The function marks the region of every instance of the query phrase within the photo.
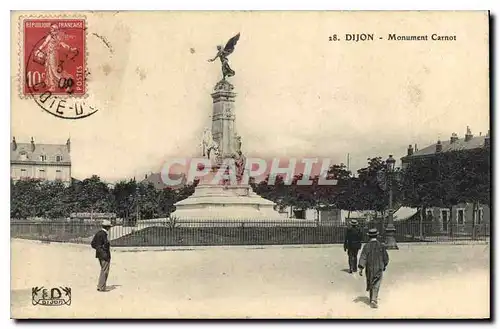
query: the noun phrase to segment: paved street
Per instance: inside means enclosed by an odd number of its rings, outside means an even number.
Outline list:
[[[247,317],[252,318],[293,317],[322,318],[354,317],[358,318],[385,317],[457,317],[464,318],[489,316],[489,245],[414,245],[400,244],[400,251],[390,251],[390,263],[382,284],[380,295],[379,309],[370,309],[367,303],[364,278],[346,273],[347,259],[340,245],[293,247],[216,247],[159,251],[114,251],[108,283],[113,288],[110,292],[100,293],[95,290],[99,267],[91,246],[52,243],[46,244],[34,241],[12,240],[11,300],[13,317],[100,317],[142,317],[167,318],[190,317],[214,318],[221,317]],[[30,303],[32,286],[68,286],[72,288],[72,306],[34,306]]]

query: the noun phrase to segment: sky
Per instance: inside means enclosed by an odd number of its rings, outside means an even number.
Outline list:
[[[81,180],[95,174],[108,181],[138,177],[150,172],[159,172],[164,162],[170,158],[201,156],[200,142],[204,127],[210,126],[212,106],[210,94],[221,75],[219,62],[206,62],[216,54],[216,45],[223,44],[239,31],[241,37],[228,61],[237,74],[230,79],[236,91],[236,129],[242,137],[242,151],[250,157],[327,157],[345,164],[350,153],[350,169],[354,171],[366,165],[368,157],[395,155],[396,159],[405,155],[408,144],[417,144],[422,148],[440,139],[447,140],[454,131],[462,138],[469,125],[474,135],[486,134],[489,126],[488,34],[487,15],[481,12],[356,12],[86,12],[87,32],[86,38],[88,81],[87,103],[99,108],[98,112],[84,119],[66,120],[54,117],[41,109],[32,99],[19,97],[19,54],[23,52],[18,25],[19,12],[12,15],[11,74],[11,134],[19,142],[29,142],[31,138],[40,143],[64,143],[71,136],[72,176]],[[437,34],[456,35],[457,41],[386,41],[388,33],[407,35]],[[346,33],[375,33],[376,39],[370,42],[329,42],[328,36],[335,34],[343,38]]]

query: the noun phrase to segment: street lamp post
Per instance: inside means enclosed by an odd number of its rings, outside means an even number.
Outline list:
[[[398,248],[395,236],[395,231],[396,231],[393,220],[393,188],[394,170],[396,161],[391,154],[389,157],[386,161],[386,177],[388,185],[389,199],[388,219],[388,223],[386,229],[385,228],[386,234],[386,245],[387,249],[398,250]]]

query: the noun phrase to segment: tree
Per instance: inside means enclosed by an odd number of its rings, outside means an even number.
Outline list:
[[[314,209],[318,212],[323,209],[329,209],[336,208],[347,205],[348,200],[347,195],[352,195],[351,172],[349,172],[344,164],[333,165],[321,176],[316,175],[309,178],[310,184],[303,183],[304,174],[298,174],[293,177],[290,184],[285,184],[284,175],[276,175],[274,185],[269,185],[270,176],[268,175],[265,180],[258,183],[252,182],[251,185],[255,193],[263,197],[276,203],[280,210],[289,207],[292,214],[294,209],[306,210],[307,209]],[[337,183],[333,185],[320,184],[320,179],[337,180]]]
[[[127,181],[121,181],[116,184],[115,185],[112,193],[114,201],[114,209],[118,217],[122,218],[126,221],[128,221],[135,208],[135,202],[136,196],[137,184],[135,180],[131,180]]]
[[[176,192],[176,191],[169,187],[167,187],[160,191],[158,197],[157,212],[163,217],[169,217],[172,212],[176,210],[174,205],[177,201],[178,196]]]
[[[458,154],[456,150],[452,152],[444,152],[437,155],[436,157],[438,169],[438,181],[437,190],[439,194],[440,205],[449,209],[448,228],[450,236],[453,236],[454,232],[453,210],[453,206],[457,205],[461,199],[461,192],[458,186],[460,180],[461,166],[460,162],[458,161]]]
[[[91,218],[94,211],[106,212],[111,210],[111,200],[109,190],[106,184],[100,180],[100,179],[96,174],[91,177],[86,179],[79,183],[76,190],[79,196],[80,200],[79,204],[81,208],[86,210],[91,213]]]
[[[458,186],[463,192],[462,197],[464,201],[473,203],[473,229],[472,227],[473,236],[475,237],[477,233],[475,227],[477,221],[476,217],[478,213],[479,204],[484,204],[491,208],[491,158],[490,147],[470,151],[469,154],[470,155],[466,161],[462,160],[464,171],[464,175],[462,178],[462,186]]]
[[[491,182],[490,163],[490,148],[479,148],[471,150],[463,150],[439,153],[431,157],[417,158],[410,162],[404,170],[403,178],[403,204],[420,209],[422,222],[425,209],[429,207],[445,207],[450,210],[449,227],[449,234],[453,235],[452,207],[460,203],[472,203],[474,217],[478,203],[490,204],[490,186]],[[475,218],[472,225],[475,226]]]
[[[66,218],[70,216],[71,208],[71,204],[67,201],[69,201],[69,195],[68,190],[65,186],[63,182],[59,181],[43,181],[40,186],[40,193],[39,197],[38,204],[40,208],[40,213],[42,217],[51,219]]]
[[[294,176],[290,185],[288,189],[288,193],[290,198],[290,202],[296,207],[300,209],[309,209],[314,207],[315,203],[314,190],[317,185],[317,181],[311,178],[307,179],[307,183],[301,183],[304,177],[303,173]]]
[[[354,183],[356,180],[344,164],[339,164],[341,165],[333,164],[328,170],[325,178],[329,180],[335,180],[337,181],[335,185],[319,185],[319,181],[315,191],[317,199],[317,210],[322,209],[340,209],[352,211],[353,201],[352,197],[354,193],[356,186]],[[315,179],[318,181],[319,177]]]
[[[42,212],[38,202],[39,202],[41,193],[41,181],[38,179],[23,179],[15,182],[11,179],[11,218],[22,219],[26,219],[31,217],[40,216]]]
[[[417,158],[408,164],[406,168],[402,172],[402,190],[401,188],[402,196],[401,203],[405,206],[416,208],[420,214],[419,226],[420,238],[423,238],[423,227],[424,215],[428,207],[441,206],[439,180],[439,170],[437,166],[438,162],[433,158]]]
[[[192,184],[188,184],[184,185],[181,189],[176,189],[176,194],[175,203],[179,201],[183,200],[187,198],[193,194],[199,182],[199,179],[195,179]]]
[[[285,184],[283,175],[277,175],[275,181],[274,185],[269,185],[270,174],[265,179],[254,186],[254,192],[262,197],[271,201],[275,202],[279,209],[283,209],[289,206],[292,208],[291,211],[293,211],[293,196],[291,194],[291,190],[290,185]]]
[[[347,204],[347,195],[351,195],[351,183],[352,175],[343,163],[339,165],[332,165],[327,172],[315,176],[309,177],[310,184],[303,183],[304,175],[299,173],[293,177],[290,184],[285,184],[284,175],[276,175],[274,185],[269,185],[270,176],[268,175],[265,180],[258,183],[252,182],[251,185],[255,193],[271,201],[275,202],[281,210],[289,206],[292,214],[295,208],[303,210],[310,209],[315,209],[319,215],[319,210],[336,208]],[[320,179],[337,180],[335,185],[320,184]]]
[[[143,182],[138,185],[139,204],[140,214],[140,219],[151,219],[156,218],[158,214],[157,209],[158,211],[158,204],[159,194],[156,190],[154,186],[155,185],[150,182],[147,183]]]
[[[362,201],[363,199],[360,194],[362,190],[362,182],[359,178],[355,177],[351,177],[349,180],[345,181],[341,187],[339,192],[335,199],[336,208],[346,210],[348,211],[348,219],[352,211],[361,210],[365,210],[366,207]]]
[[[358,176],[359,184],[357,185],[358,189],[357,193],[355,193],[357,203],[357,210],[372,210],[383,213],[387,209],[388,203],[388,199],[387,186],[385,186],[387,178],[387,169],[385,163],[380,156],[374,158],[368,158],[368,166],[358,170]]]
[[[454,198],[457,202],[472,203],[473,207],[473,216],[472,227],[473,237],[476,233],[475,227],[477,220],[477,210],[480,204],[485,204],[490,206],[491,190],[491,180],[490,147],[451,152],[447,156],[447,161],[453,164],[453,169],[450,174],[449,180],[455,182],[455,194]]]

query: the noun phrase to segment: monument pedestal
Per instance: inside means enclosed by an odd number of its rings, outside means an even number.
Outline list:
[[[271,221],[286,220],[274,208],[274,202],[265,199],[256,194],[248,184],[225,184],[211,182],[212,175],[207,175],[197,186],[193,195],[176,203],[176,210],[171,216],[181,220],[239,221],[258,221],[267,220]],[[234,87],[227,80],[221,80],[216,85],[212,94],[213,103],[211,135],[217,146],[219,156],[213,169],[218,170],[224,159],[233,158],[241,153],[241,140],[235,130],[235,99],[237,94],[233,92]]]
[[[274,210],[274,202],[265,199],[256,194],[249,185],[227,186],[217,185],[201,184],[196,187],[194,194],[189,197],[175,204],[176,210],[171,216],[181,220],[199,220],[222,221],[238,221],[285,220],[278,212]]]

